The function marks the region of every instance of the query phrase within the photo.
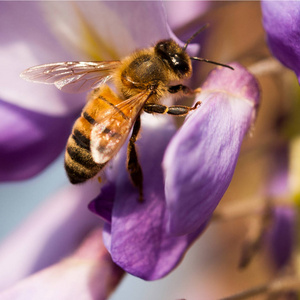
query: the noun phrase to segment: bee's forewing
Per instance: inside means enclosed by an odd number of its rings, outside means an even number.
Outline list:
[[[30,81],[49,84],[54,84],[58,88],[66,92],[75,93],[86,91],[106,82],[110,77],[111,71],[118,67],[120,65],[120,61],[104,61],[102,62],[64,62],[47,64],[31,67],[20,74],[21,78]]]
[[[145,91],[141,93],[121,102],[120,104],[114,105],[102,115],[97,118],[91,133],[91,150],[92,156],[95,162],[101,164],[105,163],[111,159],[120,149],[125,142],[133,125],[143,106],[149,97],[151,93],[150,91]]]

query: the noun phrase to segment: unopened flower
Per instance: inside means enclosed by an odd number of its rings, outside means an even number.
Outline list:
[[[271,220],[270,229],[267,233],[267,241],[269,250],[271,254],[272,261],[277,269],[281,269],[287,266],[291,261],[294,249],[296,245],[296,210],[292,207],[276,206],[272,211],[272,216]]]
[[[300,1],[267,1],[262,1],[263,24],[266,31],[268,43],[273,55],[287,67],[292,69],[296,74],[300,83],[300,48],[299,44],[300,36]]]

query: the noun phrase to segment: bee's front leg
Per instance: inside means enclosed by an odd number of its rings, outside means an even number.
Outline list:
[[[168,88],[168,92],[172,94],[174,94],[182,91],[185,95],[193,95],[200,92],[202,90],[199,88],[194,90],[184,85],[181,84],[177,85],[171,86]]]
[[[153,103],[149,103],[144,105],[143,110],[148,113],[152,113],[167,114],[178,116],[185,116],[189,112],[196,109],[200,106],[201,102],[199,101],[192,107],[190,107],[182,105],[177,105],[169,106],[169,107],[164,105]]]

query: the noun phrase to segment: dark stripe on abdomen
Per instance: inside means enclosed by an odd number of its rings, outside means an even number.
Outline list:
[[[89,151],[90,151],[90,139],[83,135],[79,130],[75,129],[72,135],[72,137],[77,145],[78,146],[81,148],[85,149]]]
[[[69,138],[66,149],[65,158],[65,169],[67,173],[69,179],[72,184],[82,183],[95,176],[102,169],[104,165],[102,165],[95,163],[92,157],[90,150],[90,140],[78,130],[76,128],[72,134]]]
[[[72,184],[82,183],[93,177],[97,175],[102,168],[103,168],[105,164],[98,164],[94,162],[90,153],[85,150],[78,151],[77,146],[72,146],[68,145],[67,150],[65,156],[65,169],[67,173],[69,179]]]
[[[78,146],[72,146],[68,145],[67,147],[67,151],[71,159],[81,165],[89,169],[96,167],[97,165],[94,161],[92,157],[91,153],[85,150],[80,150],[79,151]]]
[[[97,168],[95,168],[88,170],[88,171],[83,168],[79,168],[74,165],[75,164],[69,164],[66,160],[65,165],[65,169],[68,176],[69,180],[72,184],[75,184],[82,183],[88,180],[97,175],[97,174],[101,169],[102,168],[101,165],[97,165]]]
[[[89,115],[85,110],[82,115],[83,117],[84,118],[92,125],[96,124],[96,122],[94,118]]]

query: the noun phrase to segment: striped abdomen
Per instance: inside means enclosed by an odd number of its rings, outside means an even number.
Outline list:
[[[77,183],[81,183],[95,176],[101,169],[105,165],[102,165],[95,163],[92,157],[90,149],[90,138],[89,138],[92,126],[86,118],[84,113],[75,123],[73,128],[72,133],[69,138],[67,144],[65,156],[65,168],[68,176],[71,183],[75,184]]]
[[[108,86],[102,86],[101,90],[97,89],[91,93],[90,98],[81,115],[76,121],[73,127],[72,133],[69,138],[67,144],[65,156],[65,168],[70,181],[72,184],[81,183],[97,175],[97,174],[105,165],[107,161],[104,163],[97,163],[95,162],[91,153],[91,133],[94,127],[100,124],[95,120],[100,120],[102,115],[109,110],[111,110],[114,105],[122,101],[110,90]],[[118,138],[117,133],[113,133],[107,126],[101,133],[101,140],[103,144],[103,149],[99,149],[99,154],[102,150],[103,154],[109,147],[109,142]]]

